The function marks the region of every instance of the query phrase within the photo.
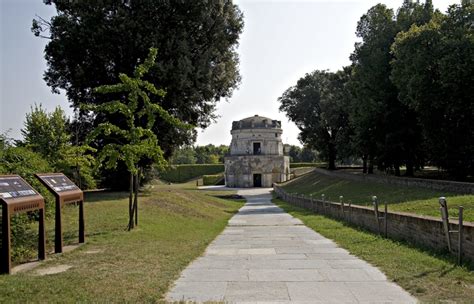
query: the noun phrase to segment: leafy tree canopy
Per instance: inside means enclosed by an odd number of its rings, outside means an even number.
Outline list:
[[[40,105],[35,104],[35,105],[31,107],[31,112],[26,114],[24,125],[24,129],[21,130],[24,140],[24,144],[35,152],[39,153],[47,159],[52,160],[58,159],[61,150],[70,143],[70,135],[68,132],[68,120],[64,112],[60,107],[56,107],[53,112],[49,113]]]
[[[330,169],[335,169],[335,162],[337,158],[337,145],[348,141],[346,139],[341,139],[349,134],[348,114],[349,98],[345,87],[348,77],[349,69],[335,73],[316,70],[310,74],[306,74],[303,78],[299,79],[296,85],[287,89],[279,99],[280,104],[280,111],[284,111],[289,118],[294,122],[301,131],[299,135],[300,140],[305,143],[308,147],[319,151],[321,158],[328,161]]]
[[[21,130],[23,137],[23,141],[18,142],[20,146],[25,146],[43,157],[50,165],[53,169],[52,171],[61,172],[65,174],[75,181],[81,188],[96,188],[93,168],[95,165],[95,158],[90,154],[96,150],[86,145],[72,145],[69,121],[64,112],[60,107],[56,107],[55,110],[49,113],[40,105],[35,105],[31,108],[31,112],[26,114],[24,125],[24,129]]]
[[[203,146],[186,146],[176,150],[171,159],[171,163],[176,164],[214,164],[223,163],[225,155],[229,152],[229,147],[225,145],[216,146],[212,144],[210,144]]]
[[[447,15],[438,15],[427,24],[419,26],[414,24],[408,31],[399,33],[392,48],[395,57],[392,62],[392,80],[397,85],[401,101],[416,112],[423,129],[430,160],[435,164],[449,171],[454,177],[461,178],[474,173],[474,104],[471,99],[474,94],[474,31],[472,26],[474,22],[474,5],[467,2],[462,5],[453,5],[448,10]]]
[[[157,47],[160,60],[151,67],[145,79],[151,83],[166,90],[166,96],[151,96],[154,102],[183,122],[203,128],[207,127],[213,119],[216,104],[220,99],[229,97],[240,81],[236,49],[239,36],[243,28],[243,16],[238,7],[230,1],[181,1],[121,0],[87,1],[47,0],[46,5],[54,4],[58,13],[48,21],[40,18],[33,20],[32,32],[37,36],[45,37],[50,40],[45,49],[45,57],[48,67],[44,75],[44,79],[54,92],[64,89],[70,102],[76,108],[81,104],[101,104],[107,101],[102,94],[95,94],[93,88],[101,85],[118,83],[120,74],[132,75],[141,58],[145,58],[150,47]],[[192,142],[196,133],[175,128],[165,120],[159,120],[154,123],[152,130],[160,140],[160,145],[164,151],[165,155],[169,156],[175,147]],[[122,121],[112,113],[103,113],[95,117],[95,126],[108,120],[118,125]],[[117,91],[113,94],[120,95],[124,93]]]
[[[432,3],[428,0],[423,4],[409,0],[405,0],[396,13],[382,4],[377,4],[361,17],[358,23],[356,34],[363,40],[355,44],[355,49],[350,58],[353,63],[353,70],[350,85],[353,101],[351,105],[351,123],[354,128],[353,140],[356,152],[364,159],[364,171],[367,160],[369,164],[368,170],[370,174],[375,163],[382,169],[393,168],[396,175],[400,174],[400,166],[407,165],[407,175],[413,175],[414,169],[422,165],[423,159],[421,129],[416,118],[416,114],[399,101],[397,88],[390,79],[392,54],[390,48],[398,32],[406,30],[413,24],[423,24],[429,21],[434,13]]]

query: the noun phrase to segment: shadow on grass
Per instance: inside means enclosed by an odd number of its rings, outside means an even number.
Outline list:
[[[380,202],[387,201],[388,204],[394,204],[403,203],[407,201],[425,200],[432,199],[435,204],[440,196],[453,197],[461,195],[459,194],[416,187],[410,187],[392,184],[387,184],[365,181],[356,181],[323,175],[316,172],[312,172],[296,179],[283,187],[288,193],[302,193],[307,195],[312,194],[315,198],[324,193],[327,199],[334,198],[338,198],[341,194],[346,199],[352,200],[353,204],[362,205],[371,205],[371,197],[375,195],[379,197]]]
[[[84,193],[84,199],[86,203],[92,203],[102,201],[109,201],[125,199],[129,197],[129,193],[127,192],[105,191],[101,191],[99,192],[88,192]]]
[[[371,231],[363,227],[335,218],[313,212],[303,208],[294,206],[282,200],[278,199],[276,203],[279,207],[283,208],[286,212],[300,216],[320,216],[333,221],[348,229],[353,229],[359,232],[365,233],[376,238],[372,240],[364,240],[356,243],[362,244],[367,243],[374,243],[382,240],[386,240],[424,254],[449,263],[453,265],[451,268],[443,272],[440,276],[443,276],[450,272],[458,267],[464,267],[470,271],[474,271],[474,261],[464,261],[461,266],[457,266],[457,258],[446,250],[435,250],[419,244],[402,240],[390,238],[386,239],[378,234]],[[439,271],[433,270],[434,273]],[[355,240],[352,244],[356,244]]]
[[[451,272],[456,269],[457,266],[452,265],[454,266],[450,267],[447,270],[447,267],[443,267],[439,269],[437,269],[430,271],[426,271],[413,276],[415,278],[421,278],[426,276],[430,274],[440,273],[438,277],[443,277],[450,273]]]

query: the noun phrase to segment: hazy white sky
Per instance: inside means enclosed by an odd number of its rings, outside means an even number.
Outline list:
[[[235,1],[244,13],[245,27],[240,39],[239,53],[242,82],[231,98],[220,102],[217,113],[221,117],[204,131],[200,130],[196,144],[229,144],[232,121],[258,114],[282,121],[284,143],[298,144],[298,129],[278,109],[279,105],[277,98],[305,74],[316,69],[327,69],[335,71],[350,63],[349,56],[356,41],[355,33],[357,21],[369,8],[378,3],[383,3],[392,8],[397,9],[403,1],[376,1],[362,0],[340,1],[257,1]],[[69,115],[73,112],[63,95],[52,94],[42,79],[42,75],[46,67],[43,52],[46,40],[34,37],[30,30],[32,20],[36,14],[48,20],[55,12],[54,6],[46,6],[39,0],[0,0],[0,133],[10,130],[10,137],[19,138],[25,115],[34,103],[42,103],[49,111],[60,105]],[[452,0],[433,0],[435,7],[445,12],[448,5],[460,2]]]

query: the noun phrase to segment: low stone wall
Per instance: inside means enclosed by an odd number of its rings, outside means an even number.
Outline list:
[[[398,240],[402,240],[439,251],[447,251],[447,242],[445,237],[441,219],[428,216],[422,216],[399,212],[387,212],[387,237]],[[384,220],[377,222],[374,209],[369,207],[344,204],[319,200],[301,195],[288,193],[279,186],[275,184],[274,191],[278,197],[291,204],[300,207],[311,210],[316,213],[328,216],[336,219],[345,221],[373,232],[384,234]],[[463,259],[474,261],[474,223],[466,222],[463,226]],[[457,249],[458,243],[458,238],[457,234],[451,234],[451,244],[452,248]],[[458,230],[458,224],[456,220],[454,223],[450,223],[450,230]],[[379,217],[384,217],[383,205],[379,207]]]
[[[368,181],[389,184],[393,184],[414,187],[420,187],[435,190],[465,194],[474,194],[474,183],[460,182],[440,180],[413,178],[408,178],[382,175],[354,174],[342,172],[325,170],[319,168],[315,168],[314,171],[318,173],[330,176],[346,179],[357,181]]]

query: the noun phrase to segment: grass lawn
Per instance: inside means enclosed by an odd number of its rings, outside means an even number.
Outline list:
[[[378,197],[380,203],[387,202],[389,205],[389,211],[400,211],[433,216],[440,217],[438,198],[441,196],[446,196],[450,212],[450,216],[456,217],[458,213],[457,207],[461,205],[464,207],[464,220],[474,222],[474,195],[463,195],[438,191],[422,188],[362,181],[353,181],[311,172],[287,184],[283,188],[290,193],[311,194],[317,198],[321,197],[321,194],[325,194],[326,198],[333,201],[339,201],[339,196],[342,195],[345,201],[350,201],[354,204],[363,205],[372,205],[371,198],[374,195]]]
[[[304,224],[326,237],[332,239],[342,247],[348,250],[353,254],[380,268],[388,277],[423,302],[474,303],[474,273],[471,266],[458,267],[454,263],[454,259],[450,257],[438,256],[406,244],[386,239],[368,232],[348,226],[341,222],[318,215],[304,209],[293,206],[277,198],[274,202],[292,215],[302,220]]]
[[[130,232],[126,231],[128,212],[128,193],[92,193],[87,195],[85,207],[86,225],[86,244],[73,251],[59,255],[49,255],[47,261],[38,268],[24,273],[0,276],[0,302],[155,302],[161,299],[171,283],[176,279],[187,264],[202,253],[210,242],[224,229],[229,218],[243,205],[243,201],[232,200],[216,197],[220,195],[228,195],[230,192],[202,191],[194,189],[194,183],[180,185],[170,185],[156,184],[141,195],[139,202],[139,227]],[[76,242],[77,232],[77,207],[72,206],[63,211],[65,244]],[[35,271],[58,265],[67,265],[72,267],[65,272],[43,276],[37,276]],[[48,247],[52,248],[54,237],[53,217],[47,220]]]

